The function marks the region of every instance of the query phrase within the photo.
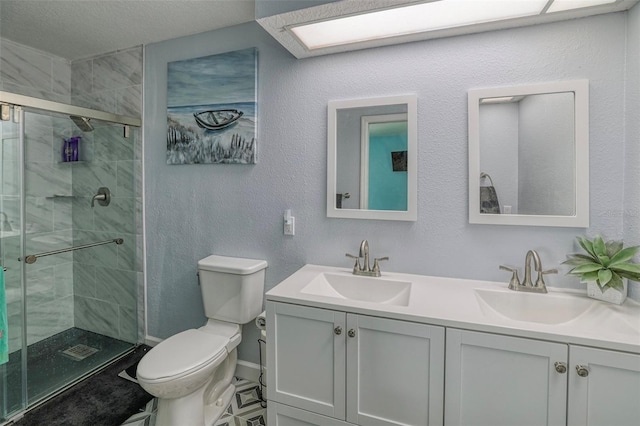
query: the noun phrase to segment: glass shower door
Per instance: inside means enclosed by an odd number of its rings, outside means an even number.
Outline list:
[[[8,344],[8,361],[0,366],[0,423],[26,407],[26,392],[23,386],[26,376],[23,359],[26,355],[24,350],[23,331],[24,317],[22,264],[18,259],[21,253],[23,227],[21,221],[22,195],[22,161],[20,127],[14,120],[19,118],[19,109],[11,108],[9,120],[0,121],[0,263],[4,270],[4,286],[0,289],[5,297],[0,297],[0,314],[6,315],[6,322],[2,337]]]
[[[61,111],[12,106],[9,120],[0,120],[0,265],[6,269],[0,311],[7,316],[8,324],[2,335],[8,339],[9,361],[0,365],[0,424],[78,381],[134,348],[139,339],[138,314],[142,266],[137,255],[140,251],[141,157],[139,129],[73,115],[74,108],[60,104]],[[69,154],[66,143],[75,138],[76,153]],[[98,196],[109,187],[110,204]]]
[[[24,127],[24,172],[25,238],[26,336],[28,359],[27,402],[30,406],[80,379],[133,347],[137,341],[137,272],[135,259],[137,236],[135,215],[137,206],[135,179],[135,137],[124,138],[122,125],[53,112],[35,111],[25,108]],[[95,195],[108,190],[109,203]],[[32,263],[28,260],[31,255],[38,256]],[[122,238],[121,246],[112,242]],[[82,249],[73,248],[87,245],[92,247]]]

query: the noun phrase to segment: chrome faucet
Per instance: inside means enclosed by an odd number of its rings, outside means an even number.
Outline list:
[[[500,264],[499,269],[512,272],[512,276],[508,288],[515,291],[519,291],[543,293],[547,293],[546,285],[543,278],[544,274],[558,273],[557,269],[543,270],[541,261],[538,253],[534,250],[529,250],[526,255],[525,262],[525,274],[523,282],[521,284],[518,277],[518,269]],[[537,273],[537,278],[535,284],[533,282],[531,276],[531,260],[533,259],[535,269]]]
[[[364,259],[363,260],[363,268],[366,268],[366,270],[369,270],[369,245],[367,240],[363,240],[361,243],[359,251],[359,257]]]
[[[370,267],[369,250],[369,245],[367,240],[363,240],[361,243],[358,257],[347,253],[346,256],[350,258],[355,259],[355,263],[353,269],[353,274],[365,276],[380,277],[381,275],[379,264],[380,260],[381,261],[389,260],[390,257],[374,258],[374,263],[373,267]],[[361,265],[360,261],[361,257],[363,259],[363,263]]]

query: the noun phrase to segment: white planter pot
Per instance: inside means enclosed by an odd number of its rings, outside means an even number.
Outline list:
[[[623,290],[621,291],[612,288],[608,288],[603,292],[600,288],[596,282],[587,282],[587,295],[592,298],[612,303],[619,304],[623,303],[627,296],[627,279],[623,279]]]

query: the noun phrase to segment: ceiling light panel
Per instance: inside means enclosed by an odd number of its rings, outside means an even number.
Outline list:
[[[547,12],[548,13],[577,9],[607,4],[615,3],[618,0],[554,0]]]
[[[483,23],[528,16],[539,15],[548,2],[547,0],[487,0],[483,1],[473,0],[440,0],[351,16],[292,27],[290,29],[309,50],[384,38]]]

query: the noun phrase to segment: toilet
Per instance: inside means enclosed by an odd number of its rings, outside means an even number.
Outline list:
[[[148,392],[159,399],[155,426],[212,426],[224,412],[234,395],[235,387],[232,383],[237,361],[237,347],[241,340],[242,324],[252,321],[261,313],[267,261],[212,255],[198,262],[199,281],[207,323],[198,329],[189,329],[168,338],[153,348],[141,359],[136,372],[139,384]]]

